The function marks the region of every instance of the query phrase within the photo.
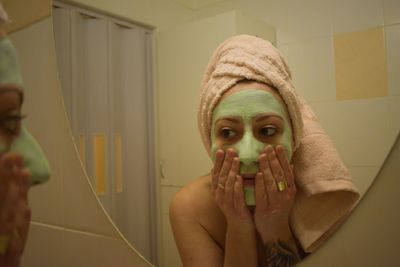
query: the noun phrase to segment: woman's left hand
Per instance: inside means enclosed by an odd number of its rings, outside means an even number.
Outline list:
[[[275,149],[271,146],[267,146],[259,157],[259,166],[260,172],[256,175],[255,188],[256,205],[254,215],[254,219],[256,227],[264,243],[281,241],[285,242],[289,240],[293,240],[289,224],[289,217],[294,201],[296,193],[296,188],[292,168],[282,146],[278,145]]]
[[[2,252],[0,252],[0,266],[9,267],[15,267],[19,266],[22,253],[24,249],[27,238],[31,216],[31,212],[28,203],[28,191],[29,187],[28,182],[29,175],[28,171],[23,168],[23,160],[21,156],[13,153],[6,153],[0,156],[0,236],[2,244]]]

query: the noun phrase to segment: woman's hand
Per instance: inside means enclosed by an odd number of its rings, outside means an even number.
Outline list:
[[[240,166],[240,162],[235,151],[231,147],[224,152],[224,151],[220,149],[216,151],[216,159],[214,167],[212,171],[212,178],[211,189],[218,205],[225,216],[228,225],[240,226],[241,227],[248,226],[252,229],[254,229],[254,225],[251,213],[245,203],[243,188],[243,180],[241,176],[239,176]]]
[[[0,266],[9,267],[14,267],[19,266],[22,253],[24,249],[28,234],[31,212],[28,205],[27,195],[28,193],[28,183],[29,173],[23,167],[23,160],[21,156],[13,153],[7,153],[0,156],[0,240],[0,251]]]
[[[275,149],[271,146],[267,146],[259,157],[259,167],[260,171],[256,176],[255,186],[256,204],[254,215],[254,219],[256,227],[264,243],[268,242],[285,241],[292,239],[289,223],[289,216],[295,199],[296,189],[292,168],[282,146],[278,145]]]

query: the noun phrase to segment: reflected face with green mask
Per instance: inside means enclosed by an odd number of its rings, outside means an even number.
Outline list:
[[[0,38],[0,157],[9,152],[19,154],[24,158],[24,167],[28,169],[30,176],[30,185],[43,183],[49,179],[50,175],[50,170],[48,162],[42,150],[35,140],[23,125],[22,120],[24,116],[21,115],[21,110],[23,99],[22,80],[15,57],[15,52],[13,46],[8,38]]]
[[[246,202],[252,202],[251,200],[247,201],[247,199],[252,198],[249,194],[254,194],[254,178],[259,169],[258,162],[258,157],[267,145],[275,146],[279,144],[285,148],[289,161],[292,155],[293,145],[292,131],[290,121],[286,107],[278,93],[274,89],[267,85],[254,82],[243,82],[236,85],[224,94],[219,103],[213,111],[211,137],[212,145],[211,150],[213,161],[215,158],[215,154],[218,149],[234,148],[240,160],[240,173],[244,180]]]

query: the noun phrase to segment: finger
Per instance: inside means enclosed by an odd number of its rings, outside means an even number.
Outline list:
[[[294,180],[294,176],[292,171],[292,167],[290,164],[284,149],[283,146],[280,145],[276,147],[276,154],[281,166],[283,170],[284,176],[288,186],[288,188],[292,188],[291,189],[295,188]]]
[[[284,172],[280,163],[277,157],[275,150],[271,148],[268,153],[268,161],[271,171],[272,175],[276,182],[276,184],[279,184],[280,182],[284,182],[286,188],[286,182],[287,184],[285,177]]]
[[[268,206],[268,196],[265,188],[264,181],[263,173],[261,172],[260,172],[256,174],[255,181],[255,189],[256,209],[259,210],[265,210]]]
[[[219,149],[216,152],[216,158],[214,166],[212,170],[212,181],[211,185],[212,191],[215,191],[217,188],[218,181],[220,170],[221,170],[225,155],[225,153],[223,150]]]
[[[227,179],[225,183],[225,193],[233,191],[234,184],[236,179],[237,174],[238,175],[240,167],[240,162],[238,157],[234,157],[236,158],[233,158],[231,168],[228,175]]]
[[[278,201],[278,190],[276,180],[274,177],[272,170],[273,167],[271,163],[271,158],[274,157],[272,153],[273,153],[273,148],[269,145],[266,150],[266,158],[265,160],[268,164],[268,168],[266,168],[263,172],[264,184],[266,188],[267,196],[268,194],[269,205],[274,205],[279,202]]]
[[[235,153],[233,149],[228,149],[225,153],[225,158],[220,172],[219,177],[218,183],[224,186],[228,175],[232,165],[233,159],[235,157]]]
[[[224,196],[225,206],[230,209],[234,209],[234,186],[236,179],[236,177],[238,174],[240,163],[239,158],[235,157],[232,161],[231,169],[230,170],[226,181],[224,187],[223,192],[224,190]]]
[[[236,178],[234,186],[234,206],[236,210],[246,212],[247,207],[245,201],[244,193],[243,188],[243,178],[239,175],[237,175]]]

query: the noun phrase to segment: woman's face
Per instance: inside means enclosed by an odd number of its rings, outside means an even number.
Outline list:
[[[290,161],[292,154],[293,144],[292,131],[290,121],[286,107],[279,95],[269,86],[261,83],[251,82],[243,82],[236,85],[224,94],[216,108],[213,110],[211,139],[212,143],[212,156],[214,161],[216,149],[221,149],[234,148],[237,153],[241,163],[240,172],[242,176],[254,176],[258,171],[258,158],[266,145],[270,145],[275,146],[279,144],[285,148],[287,155]]]
[[[19,136],[21,128],[21,121],[22,117],[20,113],[21,111],[21,98],[20,94],[17,90],[13,90],[5,88],[0,89],[0,154],[10,149],[12,142]]]
[[[30,133],[26,130],[21,121],[23,117],[21,114],[21,92],[16,89],[11,89],[5,88],[0,85],[0,157],[7,152],[12,152],[22,155],[24,160],[24,167],[27,168],[30,174],[30,181],[31,185],[42,183],[48,180],[50,176],[50,168],[47,160],[42,150]]]

